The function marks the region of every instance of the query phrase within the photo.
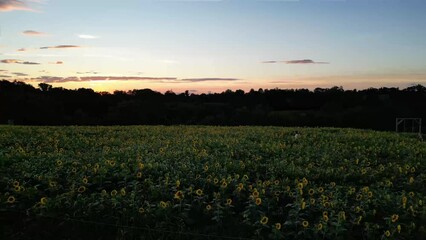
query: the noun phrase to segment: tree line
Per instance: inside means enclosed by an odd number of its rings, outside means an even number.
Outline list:
[[[256,125],[330,127],[347,127],[383,130],[395,130],[395,117],[418,117],[426,120],[426,87],[419,85],[412,86],[404,89],[394,88],[371,88],[363,90],[345,90],[341,87],[323,88],[317,88],[312,91],[305,89],[252,89],[247,92],[240,90],[227,90],[221,93],[199,94],[186,92],[177,94],[172,91],[162,93],[148,89],[138,89],[127,91],[117,91],[113,93],[97,92],[91,89],[83,88],[73,90],[55,87],[42,82],[37,88],[23,82],[2,80],[0,84],[0,124],[41,125],[172,125],[180,124],[221,125]]]

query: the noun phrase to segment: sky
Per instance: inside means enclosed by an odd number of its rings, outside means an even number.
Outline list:
[[[426,0],[420,0],[20,0],[0,0],[0,79],[25,81],[36,86],[40,83],[48,83],[55,87],[76,88],[91,88],[97,91],[127,90],[148,88],[162,92],[168,91],[219,92],[230,89],[308,88],[342,86],[346,89],[363,89],[371,87],[406,87],[416,84],[426,85]]]

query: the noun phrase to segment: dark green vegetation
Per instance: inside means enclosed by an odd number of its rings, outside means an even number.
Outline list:
[[[124,92],[119,90],[112,94],[104,93],[97,93],[90,89],[69,90],[61,88],[54,88],[47,84],[41,84],[39,89],[21,82],[0,81],[0,124],[5,124],[9,122],[21,125],[170,125],[178,124],[203,125],[260,125],[328,127],[345,127],[381,130],[395,130],[395,117],[413,117],[426,119],[426,87],[419,85],[404,89],[390,88],[359,90],[344,90],[338,86],[328,89],[317,88],[313,92],[306,89],[290,90],[270,89],[245,92],[241,90],[233,91],[229,90],[219,94],[192,94],[188,93],[176,94],[170,91],[163,94],[147,89]]]
[[[426,144],[408,136],[390,133],[348,129],[326,129],[259,127],[187,127],[183,126],[79,127],[48,127],[0,126],[0,222],[3,238],[16,239],[179,239],[220,239],[224,237],[307,239],[425,239]]]

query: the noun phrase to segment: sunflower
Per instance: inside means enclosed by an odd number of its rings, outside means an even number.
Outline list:
[[[411,167],[410,171],[412,172],[410,173],[414,173],[416,171],[415,167]]]
[[[85,192],[86,191],[86,187],[85,186],[81,186],[78,188],[78,192],[81,193]]]
[[[358,213],[362,210],[361,209],[358,205],[356,208],[355,206],[355,212]]]
[[[386,231],[385,231],[384,235],[387,237],[389,237],[391,234],[389,230],[388,230]]]
[[[140,170],[144,169],[145,165],[142,163],[138,163],[138,167]]]
[[[123,197],[124,196],[126,195],[126,191],[125,188],[121,188],[120,193]]]
[[[44,205],[47,203],[47,198],[46,197],[42,197],[40,200],[40,202],[43,206]]]
[[[53,188],[57,186],[55,185],[57,185],[55,181],[49,181],[49,186]]]
[[[305,228],[307,228],[309,226],[309,222],[305,220],[305,221],[302,222],[302,226]]]
[[[306,208],[306,203],[302,198],[301,207],[302,210]]]
[[[399,219],[399,215],[395,214],[393,214],[391,218],[391,220],[393,223],[397,221]]]
[[[316,200],[313,198],[310,199],[310,204],[313,205],[315,204]]]
[[[336,183],[335,182],[331,182],[330,185],[333,189],[336,185]]]
[[[260,221],[260,223],[264,225],[267,224],[268,221],[268,217],[264,216],[263,216]]]
[[[358,201],[360,201],[362,198],[363,197],[362,194],[357,194],[356,199]]]
[[[316,227],[316,228],[318,231],[322,230],[323,226],[320,222]]]
[[[324,216],[328,216],[328,212],[326,211],[325,211],[321,214]]]
[[[319,187],[318,190],[318,192],[322,193],[324,191],[323,187]]]
[[[14,196],[9,196],[7,200],[8,201],[6,202],[11,204],[15,202],[16,200]]]
[[[14,187],[19,187],[20,185],[19,181],[14,181],[13,184]]]
[[[344,221],[345,219],[346,221],[346,216],[345,211],[340,211],[339,214],[339,219]]]
[[[165,208],[167,207],[167,203],[163,201],[160,201],[160,207],[164,209]]]
[[[408,194],[410,197],[414,197],[415,193],[414,195],[414,192],[409,192],[409,194]]]
[[[279,180],[275,180],[274,183],[275,185],[279,185],[280,181]]]
[[[105,189],[104,188],[101,192],[101,195],[106,195],[107,193]]]
[[[215,184],[216,184],[220,181],[216,178],[215,177],[213,181],[214,183]]]
[[[401,231],[401,225],[398,225],[397,228],[398,233],[402,232]]]
[[[239,183],[238,186],[239,188],[243,189],[244,188],[244,184],[243,183]]]
[[[312,189],[309,189],[308,194],[312,196],[314,193],[315,192],[314,189],[310,188]]]
[[[15,192],[20,192],[21,191],[21,187],[19,186],[15,186],[17,187],[14,187]]]
[[[175,185],[176,183],[176,187],[180,187],[180,183],[181,184],[180,180],[176,180]]]
[[[56,162],[57,166],[62,166],[63,162],[61,160],[57,160]]]
[[[208,171],[209,168],[208,165],[205,165],[204,167],[204,171]]]
[[[252,196],[256,198],[259,197],[259,192],[255,189],[252,194]]]
[[[222,188],[226,188],[227,186],[227,185],[226,181],[223,181],[221,185]]]
[[[138,210],[139,213],[142,214],[146,211],[145,210],[143,207],[140,207]]]
[[[255,204],[259,206],[260,204],[261,206],[262,200],[261,198],[260,198],[256,198],[255,200]]]
[[[227,199],[226,201],[226,205],[231,205],[232,203],[232,199]]]
[[[412,177],[409,178],[409,183],[412,184],[414,183],[414,178]]]
[[[83,183],[86,184],[88,183],[88,178],[86,177],[85,176],[82,180]]]
[[[213,208],[212,207],[209,203],[206,207],[206,210],[209,211]]]
[[[373,194],[370,190],[368,193],[368,197],[370,198],[374,195]]]
[[[280,230],[282,226],[281,227],[281,223],[275,223],[275,229]]]
[[[109,160],[109,165],[112,167],[114,167],[116,163],[114,162],[116,161],[111,160],[110,162]]]
[[[203,191],[201,189],[197,189],[195,193],[199,196],[202,196],[203,195]]]
[[[176,192],[174,196],[175,199],[179,200],[183,199],[184,196],[182,190],[181,192],[180,190]]]
[[[304,185],[303,183],[298,183],[297,187],[299,188],[297,189],[301,189],[299,190],[303,189]]]
[[[329,219],[328,215],[323,215],[323,219],[326,223]]]
[[[112,190],[110,194],[112,195],[110,196],[116,196],[118,192],[116,191],[118,190],[113,189],[115,190]]]

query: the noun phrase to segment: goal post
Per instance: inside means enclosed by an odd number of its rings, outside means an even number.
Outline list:
[[[396,122],[395,129],[396,132],[405,132],[418,133],[421,137],[422,131],[422,119],[420,118],[396,118]]]

